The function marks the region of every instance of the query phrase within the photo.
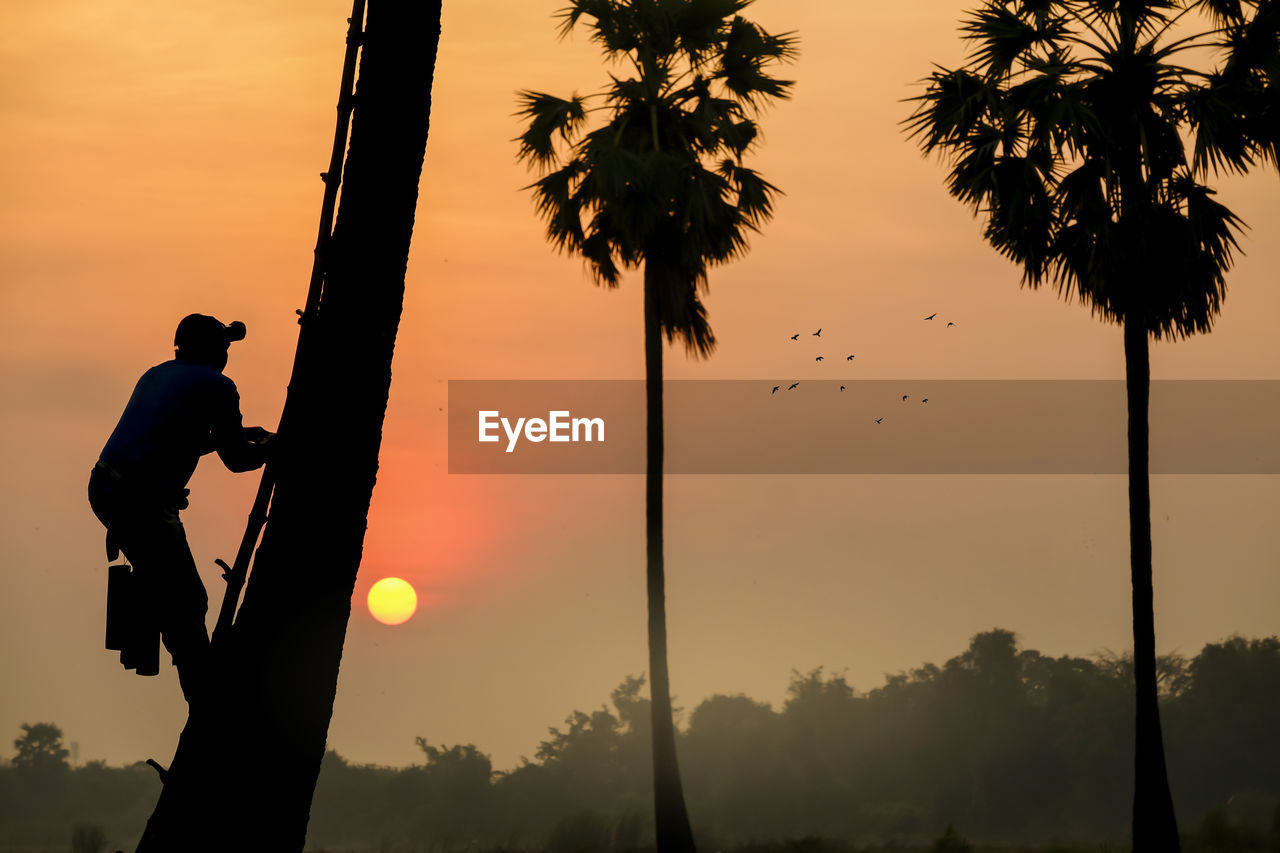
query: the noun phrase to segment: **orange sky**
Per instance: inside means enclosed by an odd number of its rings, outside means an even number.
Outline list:
[[[280,409],[310,264],[349,4],[331,0],[158,4],[102,0],[51,0],[13,10],[0,41],[0,374],[6,482],[0,541],[7,583],[0,605],[0,736],[26,721],[55,720],[88,758],[167,760],[183,717],[182,700],[169,668],[156,680],[126,674],[101,647],[104,578],[100,531],[83,498],[87,473],[141,370],[170,356],[175,321],[194,310],[249,324],[226,372],[239,384],[246,422],[272,425]],[[590,90],[604,78],[595,50],[584,37],[557,43],[552,15],[562,0],[474,0],[446,4],[432,119],[383,453],[357,598],[380,576],[401,575],[418,586],[425,608],[401,628],[378,627],[360,606],[352,620],[330,744],[357,761],[414,761],[413,739],[476,743],[507,767],[574,707],[592,707],[644,663],[642,481],[637,477],[475,478],[445,475],[445,381],[463,378],[637,378],[642,370],[639,290],[631,280],[615,293],[592,288],[578,262],[551,253],[523,186],[532,178],[515,163],[515,89]],[[1125,481],[1112,477],[673,477],[668,480],[668,562],[673,688],[686,709],[715,690],[778,701],[792,667],[846,669],[859,689],[877,686],[882,674],[960,651],[969,635],[999,624],[1046,653],[1084,653],[1128,644]],[[1123,375],[1120,333],[1048,293],[1019,290],[1017,272],[982,242],[969,212],[944,193],[941,166],[921,158],[899,129],[915,79],[962,56],[955,25],[966,3],[931,0],[902,4],[759,0],[750,13],[769,28],[799,31],[796,98],[766,114],[757,167],[787,193],[747,259],[712,273],[709,306],[721,348],[709,363],[669,358],[669,377],[726,378],[830,376],[812,364],[796,367],[787,334],[817,327],[858,354],[857,378],[1115,378]],[[1273,634],[1280,626],[1279,478],[1164,478],[1153,482],[1159,647],[1190,654],[1229,633]],[[1155,378],[1279,378],[1280,194],[1275,173],[1213,182],[1250,227],[1214,334],[1152,350]],[[212,558],[231,556],[257,478],[231,475],[207,460],[195,476],[186,529],[215,600],[222,590]],[[937,310],[958,321],[954,338],[923,334],[918,318]]]

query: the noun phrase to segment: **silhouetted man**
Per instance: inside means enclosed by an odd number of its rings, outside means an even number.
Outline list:
[[[238,473],[255,469],[265,463],[273,434],[259,427],[243,428],[236,385],[223,374],[231,342],[245,339],[244,323],[225,325],[209,315],[191,314],[179,323],[175,336],[176,357],[146,371],[139,380],[89,479],[88,497],[94,513],[107,528],[108,559],[122,551],[133,565],[129,615],[131,636],[149,635],[153,652],[157,630],[173,659],[183,692],[189,703],[205,682],[209,640],[205,622],[208,600],[177,513],[188,506],[186,485],[202,455],[216,451],[227,468]],[[144,674],[156,674],[153,666],[139,666],[131,651],[122,651],[122,662]]]

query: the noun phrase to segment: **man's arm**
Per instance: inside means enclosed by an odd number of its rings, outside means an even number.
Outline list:
[[[216,414],[213,430],[215,448],[221,460],[228,469],[236,473],[254,470],[262,466],[267,459],[274,434],[260,427],[243,427],[239,404],[239,397],[233,383],[228,380],[228,391]]]

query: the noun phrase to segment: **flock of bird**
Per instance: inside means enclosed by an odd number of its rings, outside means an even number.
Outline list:
[[[786,391],[795,390],[800,384],[799,380],[787,386]],[[771,391],[771,396],[777,393],[783,387],[779,385],[773,385]],[[811,336],[821,338],[823,330],[820,326]],[[937,316],[937,312],[923,318],[924,321],[933,321]],[[790,336],[790,340],[798,342],[801,336],[800,332]],[[821,355],[815,357],[815,362],[823,362],[826,358]],[[846,361],[852,362],[855,357],[854,353],[846,356]],[[902,403],[908,401],[910,395],[903,394],[901,398]],[[874,418],[875,423],[880,424],[884,421],[884,417]],[[921,404],[927,404],[929,400],[928,396],[920,399]],[[949,328],[957,324],[952,321],[948,321],[945,327]],[[846,385],[840,385],[838,389],[842,392],[846,390]]]

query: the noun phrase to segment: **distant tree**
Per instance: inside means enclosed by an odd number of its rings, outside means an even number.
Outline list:
[[[792,805],[789,793],[790,770],[795,762],[782,735],[779,715],[768,705],[740,694],[711,696],[698,704],[691,714],[687,732],[681,744],[692,799],[697,805],[700,827],[729,838],[734,834],[763,836],[776,834],[781,814]]]
[[[24,771],[44,773],[69,768],[68,760],[69,752],[62,744],[63,734],[61,729],[52,723],[23,723],[20,727],[23,734],[13,741],[17,752],[12,761],[14,767]]]
[[[1211,165],[1243,170],[1260,161],[1276,162],[1280,28],[1275,0],[988,0],[965,22],[965,36],[975,46],[966,67],[934,71],[907,125],[926,153],[940,152],[951,165],[947,189],[986,218],[985,237],[992,246],[1023,267],[1023,283],[1035,287],[1051,282],[1066,298],[1077,297],[1102,319],[1122,325],[1128,396],[1130,550],[1136,694],[1133,842],[1136,853],[1177,851],[1179,840],[1165,764],[1159,712],[1154,631],[1148,449],[1149,341],[1208,332],[1220,309],[1240,222],[1199,179]],[[1191,51],[1217,52],[1222,64],[1207,74],[1181,64]],[[1192,29],[1186,14],[1201,7],[1216,19],[1209,29]]]
[[[472,744],[434,747],[422,736],[414,740],[427,761],[419,774],[415,836],[421,838],[430,846],[440,845],[444,850],[452,846],[463,846],[485,835],[492,820],[494,774],[491,759]]]
[[[604,816],[592,811],[581,811],[561,818],[549,834],[545,848],[545,853],[609,853],[617,849],[614,845],[614,828],[612,822]]]
[[[771,67],[796,53],[791,37],[771,34],[738,14],[752,0],[572,0],[561,14],[563,36],[583,22],[608,59],[626,68],[595,98],[595,109],[582,97],[563,98],[532,91],[520,92],[520,114],[529,120],[520,140],[519,158],[546,174],[532,186],[539,215],[546,221],[548,238],[556,248],[583,256],[598,283],[616,287],[622,268],[643,267],[647,421],[646,522],[653,777],[657,846],[660,853],[686,853],[695,849],[678,770],[667,661],[663,535],[663,342],[682,341],[689,353],[705,358],[716,344],[699,293],[706,288],[708,268],[744,254],[748,235],[771,217],[774,187],[742,163],[759,136],[753,117],[765,103],[787,97],[791,83],[770,76]],[[589,111],[604,114],[598,128],[586,130]]]
[[[63,746],[61,729],[52,723],[24,724],[21,725],[22,735],[13,741],[16,753],[12,761],[13,771],[24,788],[43,797],[50,796],[61,787],[71,774],[71,769],[67,759],[70,752]]]
[[[963,762],[966,772],[966,809],[980,820],[988,819],[992,811],[992,783],[1010,771],[1010,758],[1016,754],[1025,721],[1025,689],[1021,676],[1021,662],[1013,632],[995,629],[972,636],[968,649],[961,655],[948,661],[941,675],[941,684],[948,692],[954,712],[952,719],[963,728],[963,734],[957,740],[965,744]]]
[[[1180,772],[1175,789],[1181,803],[1184,799],[1200,812],[1253,796],[1264,796],[1277,804],[1280,784],[1280,737],[1271,736],[1280,717],[1280,638],[1249,639],[1234,637],[1206,645],[1187,666],[1181,690],[1169,705],[1170,764]]]
[[[948,824],[943,834],[934,841],[930,849],[934,853],[971,853],[974,848],[956,829],[954,825]]]
[[[862,760],[859,739],[854,729],[866,722],[863,718],[864,704],[857,699],[852,686],[843,675],[827,675],[820,667],[805,673],[793,671],[780,717],[781,740],[787,751],[791,766],[779,769],[789,781],[785,798],[788,810],[813,822],[821,821],[820,815],[836,813],[841,803],[857,802],[863,793],[850,786],[849,766]],[[824,825],[823,830],[838,828]]]
[[[106,833],[101,826],[89,824],[80,824],[75,827],[72,832],[71,849],[72,853],[101,853],[106,848],[107,842]]]

